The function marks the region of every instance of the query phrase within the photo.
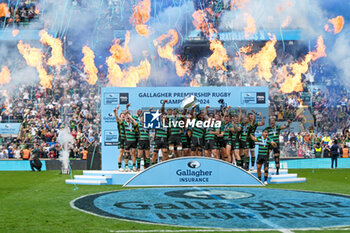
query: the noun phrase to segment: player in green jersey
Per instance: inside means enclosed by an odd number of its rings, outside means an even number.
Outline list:
[[[181,127],[178,125],[180,121],[184,121],[184,119],[180,113],[179,114],[178,110],[174,110],[170,109],[171,110],[167,110],[167,113],[171,115],[167,115],[168,122],[170,123],[170,126],[168,130],[169,134],[169,154],[173,155],[173,157],[180,157],[182,149],[182,135],[183,131]],[[167,103],[167,100],[164,100],[163,103]]]
[[[202,156],[202,151],[204,147],[204,137],[205,129],[202,127],[197,127],[195,126],[191,128],[191,155],[194,156]],[[203,116],[202,118],[203,113],[199,113],[195,118],[195,122],[204,120],[203,119]]]
[[[182,156],[190,156],[191,143],[190,136],[190,132],[187,127],[186,124],[184,128],[182,128],[181,139],[182,137]],[[188,114],[187,110],[185,107],[183,114],[183,120],[192,118],[191,117],[190,114]]]
[[[162,104],[160,117],[161,119],[160,127],[155,129],[154,145],[154,149],[152,159],[152,164],[156,164],[158,162],[159,150],[161,150],[163,155],[162,159],[164,160],[162,161],[168,160],[168,130],[164,124],[162,123],[167,121],[167,118],[164,110],[164,106],[166,102],[165,99]]]
[[[219,128],[217,128],[209,126],[210,127],[205,128],[204,139],[204,153],[206,157],[211,157],[211,154],[213,154],[216,158],[217,156],[216,141],[216,137],[220,132],[219,133]],[[214,113],[208,114],[208,110],[210,107],[211,106],[206,106],[204,110],[204,119],[209,121],[210,123],[215,122]]]
[[[222,127],[224,127],[221,129],[223,133],[223,140],[225,151],[224,156],[224,160],[225,160],[230,163],[233,161],[231,152],[232,148],[232,139],[231,130],[233,127],[232,122],[231,124],[231,119],[230,115],[225,113],[224,120],[222,123]]]
[[[189,130],[185,128],[183,128],[182,134],[181,138],[182,136],[182,149],[183,153],[182,156],[190,156],[191,143],[190,142]]]
[[[204,139],[203,141],[205,130],[203,127],[196,127],[196,122],[199,121],[204,121],[204,116],[203,112],[199,112],[195,117],[194,109],[194,107],[191,112],[192,118],[193,119],[195,119],[195,126],[191,128],[191,155],[194,156],[202,156],[202,151],[204,144]]]
[[[282,126],[276,125],[276,121],[275,117],[271,117],[270,120],[270,126],[265,129],[268,131],[268,135],[270,139],[277,143],[277,146],[273,148],[270,148],[270,150],[273,150],[276,167],[276,172],[277,176],[279,174],[280,162],[280,156],[279,141],[280,131],[284,129],[289,128],[290,124],[291,121],[289,119],[287,124]]]
[[[215,119],[221,121],[221,126],[219,130],[219,134],[217,136],[217,148],[218,158],[224,160],[225,160],[225,152],[224,135],[224,119],[221,115],[221,113],[217,113],[216,112]]]
[[[266,185],[267,183],[269,164],[269,147],[273,146],[274,148],[278,145],[268,137],[268,130],[264,129],[261,136],[257,138],[250,134],[251,139],[256,142],[257,145],[259,145],[258,155],[257,166],[257,172],[259,180],[261,180],[261,170],[263,164],[264,166],[264,181]]]
[[[223,150],[222,159],[230,163],[233,161],[231,152],[232,148],[232,137],[231,130],[233,127],[232,123],[231,122],[231,115],[229,114],[229,110],[231,107],[232,106],[228,106],[228,107],[224,109],[220,109],[223,111],[223,119],[221,125],[221,129],[220,129],[222,137],[222,144]]]
[[[249,159],[249,147],[248,138],[250,134],[250,131],[249,118],[246,116],[243,117],[243,121],[241,124],[240,143],[240,155],[242,160],[241,161],[237,161],[238,165],[246,169],[247,169],[246,160],[247,156]],[[238,163],[240,162],[241,164]]]
[[[254,136],[255,136],[255,132],[258,126],[262,126],[266,124],[265,123],[262,113],[258,113],[261,119],[261,121],[257,122],[256,119],[256,114],[254,110],[251,111],[253,112],[248,114],[250,128],[249,132]],[[252,170],[254,169],[255,159],[255,143],[249,136],[248,138],[249,150],[251,157],[251,166],[250,170]],[[247,160],[246,162],[248,167],[250,161],[249,160],[249,156],[247,156]]]
[[[224,144],[224,122],[220,111],[216,112],[215,113],[215,121],[220,121],[221,123],[221,127],[218,129],[219,131],[216,136],[216,146],[215,144],[216,149],[216,153],[215,157],[218,159],[222,159],[224,160],[225,147]]]
[[[123,171],[124,170],[122,167],[122,160],[124,156],[125,138],[125,132],[124,125],[123,123],[125,119],[125,115],[124,113],[120,113],[120,116],[118,116],[118,112],[120,107],[118,104],[117,107],[113,110],[115,115],[116,120],[118,129],[118,146],[119,150],[118,165],[118,169],[119,171]]]
[[[123,123],[123,124],[125,131],[125,139],[126,137],[125,144],[125,157],[126,171],[129,171],[128,165],[128,161],[132,158],[133,166],[133,171],[136,171],[136,156],[137,140],[136,136],[138,128],[138,125],[136,121],[129,112],[126,112],[125,114],[126,119]]]
[[[240,143],[239,139],[241,130],[242,129],[240,124],[239,123],[239,117],[236,113],[232,118],[232,126],[234,126],[231,129],[232,138],[231,136],[232,143],[233,157],[235,161],[237,166],[242,166],[242,160],[240,154]]]
[[[144,128],[144,121],[141,109],[141,114],[139,109],[138,114],[138,122],[137,120],[138,126],[138,130],[139,134],[138,141],[137,162],[137,170],[139,170],[140,169],[141,157],[144,157],[144,168],[147,169],[150,165],[150,140],[149,129]],[[149,112],[153,111],[150,107]]]

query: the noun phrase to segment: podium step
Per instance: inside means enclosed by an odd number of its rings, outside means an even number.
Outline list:
[[[271,184],[277,184],[292,183],[299,183],[306,182],[306,178],[289,178],[287,179],[272,179],[268,182]]]
[[[104,180],[91,180],[75,179],[68,179],[64,182],[66,182],[66,184],[71,184],[88,185],[107,185],[108,182],[106,180],[102,181]]]
[[[288,169],[280,169],[279,172],[280,175],[284,174],[288,174]],[[269,175],[275,175],[276,173],[276,169],[270,168],[269,171]],[[252,170],[254,171],[248,171],[253,174],[257,174],[257,170]],[[264,172],[264,169],[261,169],[262,173]]]
[[[131,171],[129,172],[113,171],[94,170],[84,170],[83,173],[83,175],[99,176],[102,175],[124,175],[122,174],[131,175],[129,174],[133,175],[136,175],[140,172],[135,172]]]
[[[295,173],[290,173],[292,174],[287,174],[273,175],[269,175],[269,178],[274,179],[286,179],[297,178],[297,174]]]
[[[112,176],[106,176],[100,175],[100,176],[84,175],[76,175],[75,174],[74,179],[83,180],[107,180],[112,179]]]

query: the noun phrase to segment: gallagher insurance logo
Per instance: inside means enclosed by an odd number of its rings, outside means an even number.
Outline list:
[[[276,189],[233,187],[235,188],[164,188],[134,189],[94,194],[81,197],[71,202],[71,206],[82,211],[103,217],[131,220],[141,222],[182,226],[218,228],[245,230],[253,229],[258,230],[296,229],[334,227],[350,225],[350,196],[336,194]],[[329,232],[333,232],[330,228]]]
[[[110,112],[106,114],[103,116],[103,121],[107,123],[112,123],[116,122],[115,116],[113,112]]]
[[[200,165],[200,162],[196,161],[191,161],[187,163],[187,166],[190,168],[194,169],[200,167],[201,163]]]

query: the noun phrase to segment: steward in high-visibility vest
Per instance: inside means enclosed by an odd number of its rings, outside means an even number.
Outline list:
[[[347,146],[343,146],[345,147],[342,149],[342,157],[345,158],[349,158],[349,148]]]
[[[315,151],[315,157],[317,158],[321,158],[322,154],[322,146],[321,148],[320,144],[317,144],[314,149]]]
[[[30,156],[30,150],[26,148],[22,151],[22,156],[23,160],[29,160]]]
[[[87,159],[88,152],[84,147],[84,150],[82,152],[82,159],[85,160]]]

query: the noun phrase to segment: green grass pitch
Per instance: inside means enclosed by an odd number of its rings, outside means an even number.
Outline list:
[[[149,230],[167,232],[175,232],[179,230],[192,230],[195,228],[165,226],[161,225],[145,224],[136,223],[103,218],[84,213],[76,210],[70,207],[70,201],[81,196],[100,192],[124,189],[120,186],[87,186],[79,185],[78,189],[74,190],[74,185],[69,185],[65,184],[65,179],[69,179],[70,175],[62,175],[57,171],[46,171],[42,172],[0,172],[0,232],[92,232],[113,232],[123,230],[131,231]],[[273,188],[303,190],[337,193],[350,195],[350,169],[322,169],[314,170],[310,169],[296,170],[290,169],[289,173],[298,173],[298,177],[307,177],[306,183],[272,185],[267,185],[267,188]],[[318,231],[292,231],[295,232],[350,232],[350,228],[346,228],[340,229],[333,229]],[[73,171],[74,175],[82,174],[82,171]]]

